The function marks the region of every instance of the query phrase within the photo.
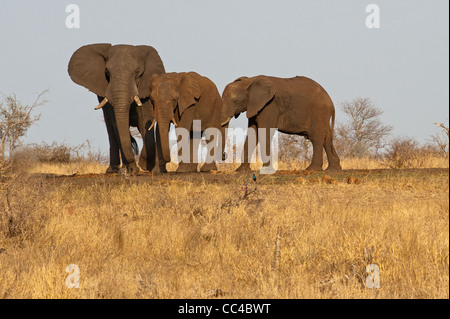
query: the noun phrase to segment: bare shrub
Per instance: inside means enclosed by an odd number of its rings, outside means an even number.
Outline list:
[[[83,143],[81,149],[81,153],[84,159],[85,160],[89,162],[95,162],[99,163],[104,164],[108,163],[109,157],[104,154],[100,149],[95,150],[92,145],[90,141],[87,139],[85,143]]]
[[[43,105],[48,101],[42,96],[49,91],[46,90],[39,94],[32,105],[23,105],[17,98],[15,94],[7,96],[3,95],[6,103],[0,102],[0,160],[6,160],[7,151],[10,158],[13,152],[21,143],[21,139],[26,133],[30,127],[40,119],[40,115],[32,115],[33,111],[38,107]]]
[[[437,148],[440,155],[444,157],[448,157],[449,155],[449,127],[444,125],[443,123],[435,123],[433,124],[437,126],[442,129],[441,130],[433,135],[430,136],[429,141],[431,143]]]
[[[280,161],[287,163],[301,162],[302,163],[311,161],[312,151],[312,146],[311,142],[302,136],[295,135],[278,132],[278,142],[279,148],[278,155]]]
[[[421,145],[419,142],[412,138],[406,137],[399,137],[394,139],[390,142],[382,159],[382,163],[389,168],[397,169],[420,168],[426,167],[428,158],[437,156],[438,152],[435,146],[429,144]]]
[[[74,146],[70,146],[63,143],[59,144],[55,141],[50,144],[44,142],[41,144],[29,144],[21,147],[15,151],[12,157],[13,162],[17,163],[21,162],[42,163],[68,163],[71,161],[77,160],[79,157],[79,152],[83,145]]]
[[[351,158],[359,158],[376,155],[379,151],[385,147],[386,143],[386,139],[392,131],[392,127],[381,122],[380,117],[383,113],[369,98],[362,98],[358,97],[349,102],[342,103],[342,110],[347,118],[345,122],[336,124],[335,142],[335,146],[338,152],[342,157]]]
[[[32,144],[24,145],[17,149],[12,156],[12,160],[16,166],[27,165],[34,163],[63,164],[78,162],[92,162],[105,163],[109,159],[99,150],[95,150],[89,140],[86,140],[86,142],[79,145],[71,146],[64,143],[59,143],[55,141],[50,144],[43,142],[40,144]]]

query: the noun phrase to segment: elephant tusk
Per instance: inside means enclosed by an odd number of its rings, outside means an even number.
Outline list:
[[[134,97],[134,101],[136,102],[137,106],[142,106],[142,103],[137,95],[135,96]]]
[[[95,106],[95,110],[97,110],[105,106],[108,101],[109,100],[105,97],[101,103],[96,107]]]
[[[231,119],[231,117],[229,117],[225,122],[221,123],[221,126],[226,126],[224,125],[228,124]]]
[[[154,119],[151,125],[148,129],[149,130],[151,130],[154,126],[155,125],[156,119]]]
[[[174,114],[172,117],[172,121],[176,128],[178,125],[178,124],[175,119]]]

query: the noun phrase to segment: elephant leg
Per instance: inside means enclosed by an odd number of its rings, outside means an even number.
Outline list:
[[[250,161],[249,156],[251,157],[256,147],[256,141],[258,141],[258,132],[256,123],[252,122],[248,127],[247,135],[245,140],[243,154],[244,156],[243,161],[240,166],[235,170],[237,171],[250,171]],[[254,143],[250,143],[250,146],[248,140],[249,132],[251,129],[255,132],[256,136]]]
[[[144,130],[140,132],[143,139],[143,147],[139,156],[139,165],[142,169],[146,171],[150,171],[154,168],[155,164],[155,156],[156,154],[154,129],[150,130]]]
[[[214,143],[215,147],[210,149],[208,154],[207,157],[215,159],[211,163],[206,163],[201,167],[200,172],[208,172],[212,170],[217,170],[216,160],[217,156],[220,156],[217,154],[211,154],[218,150],[219,141],[218,140],[219,137],[217,133],[216,135],[211,138],[206,140],[206,144],[210,145],[210,143]]]
[[[228,160],[227,159],[228,155],[225,151],[226,141],[227,137],[226,133],[228,126],[228,124],[219,128],[221,136],[221,143],[222,161]]]
[[[310,137],[311,142],[313,146],[313,155],[311,164],[305,169],[307,170],[316,170],[320,171],[323,170],[323,157],[324,139],[313,135],[313,137]]]
[[[105,122],[107,130],[109,143],[110,144],[109,153],[109,158],[110,162],[109,166],[106,171],[106,173],[115,173],[119,172],[120,166],[120,145],[117,133],[117,131],[114,126],[115,121],[114,112],[111,105],[107,104],[106,106],[102,108]]]
[[[259,134],[259,141],[261,150],[261,154],[260,155],[263,163],[263,167],[269,167],[274,168],[275,163],[274,162],[278,160],[278,158],[274,158],[273,150],[271,148],[271,144],[274,131],[269,128],[264,128],[264,135]],[[262,141],[261,138],[265,138]],[[262,148],[264,147],[265,149]]]
[[[155,165],[155,156],[156,152],[155,147],[155,139],[153,127],[149,132],[148,128],[151,124],[152,121],[150,121],[151,115],[147,110],[148,108],[144,105],[136,108],[137,116],[137,126],[140,133],[142,137],[143,142],[143,146],[139,156],[138,163],[141,169],[145,171],[151,170]]]
[[[138,123],[138,128],[140,132],[143,139],[143,147],[139,157],[139,165],[142,169],[146,171],[150,171],[155,174],[162,173],[166,173],[167,171],[165,167],[166,162],[163,159],[161,162],[162,154],[162,150],[160,155],[158,155],[158,146],[160,150],[160,142],[158,142],[159,137],[159,133],[155,126],[150,131],[148,129],[153,121],[153,116],[151,112],[152,107],[147,105],[144,101],[145,104],[141,107],[137,107]]]
[[[201,167],[200,172],[209,172],[213,170],[217,170],[217,166],[215,162],[211,162],[213,163],[206,163]]]
[[[197,169],[198,163],[194,163],[194,149],[195,143],[199,143],[201,142],[191,137],[189,142],[190,144],[190,162],[186,163],[182,161],[180,162],[176,171],[177,172],[187,173],[190,172],[197,172]],[[179,155],[181,155],[180,150],[179,151]]]
[[[328,165],[327,170],[342,170],[342,168],[340,164],[340,160],[337,154],[333,144],[331,131],[329,131],[325,139],[325,149],[328,161]]]

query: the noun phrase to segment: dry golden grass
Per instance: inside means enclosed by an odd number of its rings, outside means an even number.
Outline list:
[[[84,174],[100,174],[105,172],[108,166],[108,165],[98,163],[94,162],[87,162],[79,161],[81,162],[61,163],[36,163],[31,165],[27,168],[27,172],[31,174],[52,174],[61,175]]]
[[[354,175],[323,173],[291,175],[257,176],[257,191],[243,198],[245,184],[252,191],[255,185],[248,175],[213,175],[206,179],[199,175],[193,179],[104,177],[81,182],[75,178],[59,181],[26,176],[18,177],[2,188],[0,210],[5,218],[0,219],[0,298],[449,298],[449,170],[432,173],[418,170],[404,172]],[[370,289],[365,286],[365,266],[376,263],[380,269],[380,289]],[[80,270],[80,289],[66,287],[66,266],[76,263]],[[73,173],[75,169],[63,167],[56,174]]]

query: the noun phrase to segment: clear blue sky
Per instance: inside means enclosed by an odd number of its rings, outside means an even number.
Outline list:
[[[102,112],[93,109],[98,103],[94,94],[72,82],[67,73],[67,65],[72,53],[82,45],[100,42],[153,45],[159,52],[167,71],[195,71],[214,80],[221,94],[226,84],[243,75],[250,76],[261,74],[283,77],[302,75],[313,78],[327,90],[337,107],[337,121],[344,119],[339,104],[357,97],[370,97],[384,112],[382,122],[394,126],[394,134],[413,137],[423,142],[437,130],[433,122],[447,122],[449,117],[449,2],[445,0],[422,1],[414,0],[365,1],[347,0],[292,1],[282,0],[198,0],[120,1],[116,0],[86,1],[41,0],[37,1],[0,0],[0,92],[7,95],[13,93],[25,104],[33,103],[37,93],[46,89],[50,90],[46,97],[50,102],[39,110],[42,116],[38,125],[31,128],[25,139],[26,144],[57,141],[74,145],[81,144],[87,139],[106,152],[108,147],[107,133],[102,118]],[[65,24],[67,14],[64,9],[72,2],[80,7],[80,29],[68,29]],[[380,29],[367,29],[365,22],[367,15],[365,8],[372,2],[380,7]],[[241,116],[238,120],[233,120],[232,125],[246,125],[245,117]]]

